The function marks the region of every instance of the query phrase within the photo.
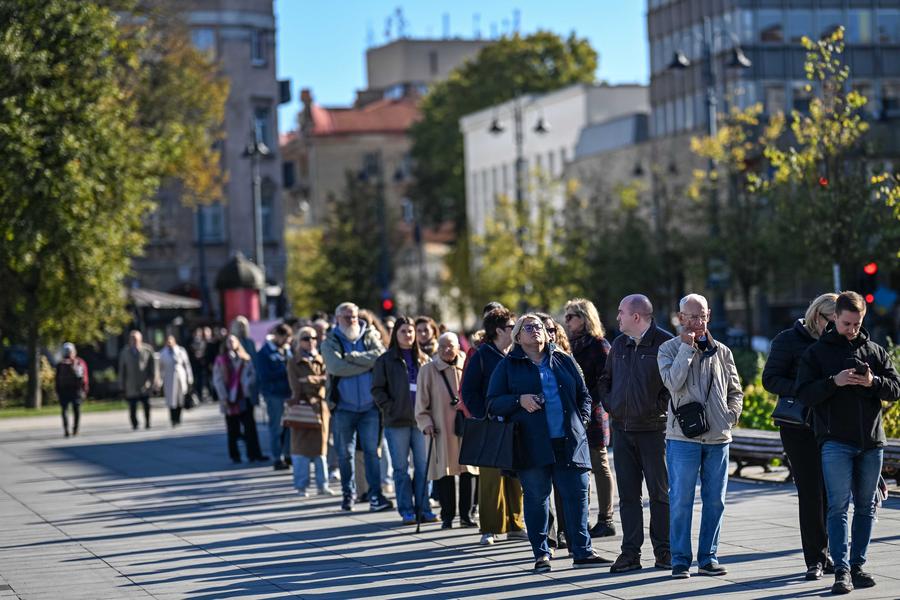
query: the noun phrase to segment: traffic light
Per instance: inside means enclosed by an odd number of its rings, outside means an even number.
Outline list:
[[[874,295],[877,289],[877,282],[878,264],[873,261],[863,265],[863,275],[861,279],[861,288],[860,292],[864,297],[866,301],[870,305],[874,303],[875,297]]]
[[[382,317],[393,315],[395,311],[395,302],[392,295],[388,294],[383,296],[381,305],[382,313]]]

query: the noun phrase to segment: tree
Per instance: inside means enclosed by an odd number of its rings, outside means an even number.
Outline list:
[[[292,313],[296,315],[309,315],[324,308],[330,310],[333,306],[320,300],[320,277],[328,271],[329,262],[323,252],[324,231],[322,227],[302,227],[288,223],[285,233],[285,245],[287,257],[287,263],[285,280],[287,295],[290,300]]]
[[[0,0],[0,123],[0,253],[0,278],[5,284],[0,310],[11,334],[27,341],[30,359],[27,406],[41,406],[37,376],[40,346],[66,338],[77,342],[101,339],[127,322],[123,281],[144,244],[143,220],[153,208],[152,199],[163,177],[180,178],[197,200],[215,196],[216,178],[206,176],[218,167],[207,128],[221,115],[220,86],[209,96],[186,88],[198,81],[187,76],[211,69],[197,62],[183,46],[166,53],[155,40],[149,23],[124,22],[108,7],[82,0]]]

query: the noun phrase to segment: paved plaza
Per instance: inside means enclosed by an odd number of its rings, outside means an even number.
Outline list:
[[[340,514],[338,498],[297,498],[287,472],[275,472],[268,466],[232,465],[226,454],[224,421],[215,407],[206,404],[185,414],[185,425],[172,431],[164,409],[154,408],[154,428],[132,432],[123,412],[85,414],[79,437],[63,439],[58,417],[0,420],[0,598],[47,599],[191,598],[196,599],[251,598],[531,598],[651,598],[784,599],[829,596],[830,577],[819,582],[803,581],[794,487],[787,484],[731,480],[719,555],[730,574],[719,578],[699,577],[676,581],[654,567],[648,541],[643,571],[611,576],[607,569],[573,570],[569,559],[557,556],[550,574],[533,575],[528,542],[514,541],[481,548],[475,529],[441,530],[438,524],[424,525],[419,535],[410,526],[401,526],[396,512]],[[876,588],[852,592],[851,598],[900,598],[900,501],[892,498],[880,511],[867,564],[879,582]],[[599,552],[615,557],[621,537],[595,542]]]

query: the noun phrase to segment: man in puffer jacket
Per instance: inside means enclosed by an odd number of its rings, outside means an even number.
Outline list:
[[[842,292],[835,302],[835,320],[802,356],[797,377],[798,394],[802,403],[813,408],[814,428],[821,452],[828,507],[826,520],[830,550],[835,569],[834,594],[845,594],[855,589],[875,586],[874,578],[862,570],[875,516],[875,494],[882,466],[883,450],[886,440],[882,422],[882,401],[895,401],[900,395],[900,380],[885,349],[871,341],[867,332],[861,325],[866,312],[865,300],[856,292]],[[852,546],[848,549],[847,514],[852,493],[854,501]]]
[[[718,540],[723,520],[732,427],[738,422],[742,409],[743,394],[731,349],[713,339],[707,329],[710,313],[706,299],[698,294],[689,294],[680,301],[679,317],[682,327],[681,335],[664,343],[659,348],[657,360],[662,380],[671,395],[666,427],[666,453],[670,486],[670,541],[673,578],[689,578],[692,560],[691,541],[691,525],[696,481],[700,474],[702,507],[698,553],[698,574],[714,576],[727,574],[727,570],[719,564],[717,554]],[[675,411],[692,403],[702,408],[709,429],[692,437],[685,435]]]

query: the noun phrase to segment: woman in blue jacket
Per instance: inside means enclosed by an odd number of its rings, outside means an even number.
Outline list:
[[[529,538],[535,558],[534,572],[550,571],[550,550],[548,544],[548,515],[551,484],[556,484],[562,498],[566,524],[566,535],[575,568],[607,565],[613,562],[594,553],[588,531],[588,480],[591,464],[585,425],[590,420],[591,398],[582,375],[574,359],[549,342],[545,327],[538,315],[526,314],[517,321],[512,332],[514,347],[493,372],[488,391],[488,412],[518,423],[519,468],[518,473],[524,493],[524,515]]]

